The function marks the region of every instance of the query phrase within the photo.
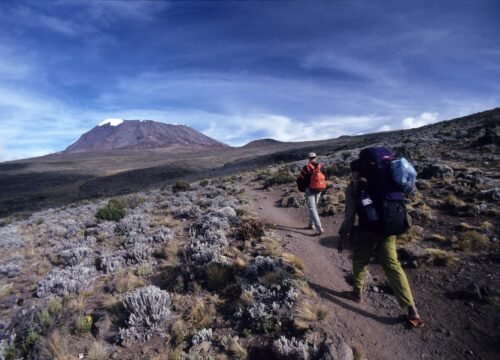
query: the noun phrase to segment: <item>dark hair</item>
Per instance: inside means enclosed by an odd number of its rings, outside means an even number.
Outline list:
[[[351,172],[359,172],[360,170],[361,165],[359,159],[354,159],[356,160],[351,161],[350,166]]]

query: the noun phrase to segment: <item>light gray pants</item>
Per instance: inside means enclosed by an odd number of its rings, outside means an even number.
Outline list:
[[[322,228],[320,219],[317,210],[317,205],[319,201],[321,194],[320,192],[316,193],[317,192],[312,191],[308,188],[306,188],[305,195],[307,203],[308,208],[310,213],[310,220],[309,225],[313,224],[316,228],[318,230]]]

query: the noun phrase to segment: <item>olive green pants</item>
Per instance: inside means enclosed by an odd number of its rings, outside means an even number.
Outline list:
[[[372,256],[375,255],[377,259],[382,266],[391,287],[399,303],[403,307],[415,305],[406,275],[397,257],[396,246],[396,236],[390,236],[386,238],[365,232],[360,233],[353,250],[353,261],[354,289],[360,293],[363,289],[368,264]]]

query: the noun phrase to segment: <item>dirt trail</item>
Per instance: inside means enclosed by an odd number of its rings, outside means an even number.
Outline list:
[[[367,298],[364,304],[357,304],[342,297],[341,292],[351,290],[346,278],[351,272],[349,252],[338,254],[336,246],[338,240],[337,232],[341,222],[341,217],[321,218],[325,233],[320,237],[313,235],[315,231],[304,229],[308,222],[308,214],[306,209],[281,208],[276,206],[279,196],[278,192],[264,191],[256,188],[255,184],[250,183],[246,187],[249,198],[262,220],[274,225],[274,231],[279,237],[285,250],[299,256],[306,264],[306,278],[312,287],[323,299],[329,310],[329,315],[326,320],[330,332],[338,334],[350,344],[357,343],[364,349],[369,359],[425,359],[436,358],[432,354],[427,340],[428,329],[408,329],[399,316],[405,312],[398,307],[394,298],[381,293],[377,302]],[[418,303],[418,294],[415,295]]]

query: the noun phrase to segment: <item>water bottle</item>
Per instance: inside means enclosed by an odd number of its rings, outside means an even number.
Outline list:
[[[361,196],[361,201],[363,208],[365,214],[369,222],[375,222],[379,220],[379,218],[376,210],[373,204],[373,202],[369,195],[364,191],[362,191]]]

